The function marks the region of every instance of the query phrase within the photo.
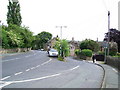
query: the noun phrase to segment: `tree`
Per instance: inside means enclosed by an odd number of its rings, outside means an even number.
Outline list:
[[[58,51],[59,53],[59,57],[63,59],[64,61],[64,57],[70,56],[69,55],[69,51],[70,53],[69,49],[69,45],[67,41],[68,40],[63,40],[65,39],[61,40],[60,40],[56,42],[55,47]]]
[[[22,22],[21,18],[22,19],[20,12],[20,5],[18,1],[17,2],[13,2],[9,0],[8,10],[7,17],[7,23],[8,25],[13,24],[20,26]]]
[[[35,40],[38,47],[39,48],[43,48],[45,43],[46,43],[52,38],[52,34],[48,32],[42,31],[44,32],[42,32],[37,35],[36,34],[36,39],[38,40]]]
[[[22,48],[28,48],[32,47],[33,35],[33,34],[29,29],[29,28],[24,26],[24,27],[19,26],[10,24],[9,27],[3,26],[2,27],[2,44],[3,48],[19,48],[17,47]]]
[[[95,52],[97,52],[99,49],[99,44],[95,41],[88,39],[85,40],[80,43],[80,48],[81,50],[85,49],[89,49]]]
[[[113,41],[117,43],[118,47],[118,52],[120,52],[120,31],[119,31],[116,29],[111,28],[110,31],[110,38],[109,36],[110,41]],[[106,35],[105,36],[104,41],[107,41],[108,39],[108,32],[104,34]]]

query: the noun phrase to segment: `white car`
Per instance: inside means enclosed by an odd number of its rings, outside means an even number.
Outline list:
[[[57,58],[58,54],[58,51],[54,49],[50,49],[48,52],[48,56],[56,56]]]

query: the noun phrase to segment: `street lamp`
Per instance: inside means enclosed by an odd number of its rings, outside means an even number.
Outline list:
[[[62,41],[62,30],[63,28],[67,28],[67,26],[56,26],[56,28],[60,28],[60,35]]]
[[[60,42],[62,39],[62,30],[63,28],[67,28],[67,26],[56,26],[56,28],[60,28],[60,35],[61,39]],[[62,56],[62,46],[60,44],[60,56]]]
[[[109,48],[110,36],[110,11],[108,11],[108,41],[107,39],[108,43],[108,50],[107,55],[109,55]]]
[[[11,0],[14,2],[18,2],[18,0]]]

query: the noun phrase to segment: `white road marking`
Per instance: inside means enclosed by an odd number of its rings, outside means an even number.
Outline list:
[[[31,70],[36,68],[37,67],[32,67]]]
[[[39,65],[37,65],[36,68],[41,66]]]
[[[21,58],[15,58],[15,59],[3,60],[1,61],[4,62],[16,60]]]
[[[12,83],[13,82],[2,82],[1,80],[0,85],[0,89]]]
[[[75,67],[71,69],[69,70],[72,70],[77,69],[79,66],[79,65]]]
[[[12,76],[7,76],[1,79],[0,80],[4,80],[10,78]]]
[[[18,81],[13,81],[7,82],[2,84],[4,85],[0,85],[0,88],[4,88],[3,87],[13,83],[19,83],[32,81],[40,80],[48,78],[52,78],[53,77],[58,76],[64,73],[65,72],[61,73],[57,73],[55,74],[42,77],[31,79]],[[75,67],[71,69],[70,68],[71,71],[76,69],[80,66],[79,65]],[[25,70],[27,71],[31,70],[29,69]],[[11,77],[9,76],[10,77],[5,77],[7,78]],[[39,64],[38,66],[40,66]],[[20,73],[20,72],[19,71],[19,73]],[[68,71],[69,71],[69,70],[68,70]]]
[[[30,69],[25,70],[28,71],[30,71]]]
[[[40,65],[43,65],[48,63],[53,59],[49,59],[51,60],[45,62],[42,64]]]
[[[51,75],[38,78],[25,80],[17,81],[12,81],[12,83],[17,83],[26,82],[39,80],[48,78],[58,76],[62,74],[60,73],[56,74]]]
[[[14,75],[18,75],[24,73],[22,72],[17,72],[19,73],[15,73]]]
[[[111,69],[114,70],[115,72],[119,72],[113,68]]]

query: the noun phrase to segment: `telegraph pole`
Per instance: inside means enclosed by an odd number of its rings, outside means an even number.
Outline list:
[[[108,11],[108,41],[107,39],[108,45],[108,50],[107,55],[109,55],[109,49],[110,45],[109,47],[110,37],[110,11]]]
[[[61,39],[60,42],[62,39],[62,30],[63,28],[67,28],[67,26],[56,26],[56,28],[60,28],[60,35]],[[62,56],[62,46],[60,44],[60,56]]]
[[[60,28],[60,35],[62,41],[62,30],[63,28],[67,28],[67,26],[56,26],[56,28]]]

